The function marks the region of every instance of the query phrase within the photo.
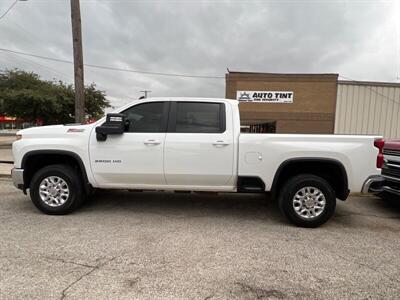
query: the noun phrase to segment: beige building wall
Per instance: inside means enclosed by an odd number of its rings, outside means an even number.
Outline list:
[[[339,81],[338,83],[335,124],[335,134],[379,134],[389,139],[400,138],[400,84],[390,83],[362,82],[355,82]]]

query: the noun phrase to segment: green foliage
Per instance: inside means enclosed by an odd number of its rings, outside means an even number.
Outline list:
[[[37,120],[42,120],[44,124],[58,124],[74,122],[74,89],[72,85],[68,85],[60,81],[49,81],[41,80],[37,74],[18,70],[7,70],[0,73],[0,115],[4,115],[16,117],[28,121],[33,122]],[[95,84],[90,85],[85,87],[85,111],[87,119],[99,119],[104,113],[105,108],[110,107],[110,103],[106,98],[104,92],[97,90]]]

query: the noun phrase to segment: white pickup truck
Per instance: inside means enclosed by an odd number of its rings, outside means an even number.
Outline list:
[[[275,134],[244,134],[240,132],[240,120],[237,100],[194,98],[155,98],[135,101],[119,109],[93,124],[87,125],[60,125],[26,129],[17,132],[17,140],[13,144],[14,166],[12,176],[15,186],[25,191],[29,189],[31,199],[38,209],[47,214],[66,214],[76,209],[93,189],[109,189],[231,192],[250,193],[271,193],[273,197],[279,199],[280,208],[290,221],[300,226],[315,227],[324,223],[334,214],[336,199],[345,200],[350,192],[368,192],[371,186],[381,181],[379,159],[382,154],[378,136]]]

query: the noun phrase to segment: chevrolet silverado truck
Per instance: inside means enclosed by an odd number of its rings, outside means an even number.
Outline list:
[[[88,194],[95,189],[111,189],[210,192],[268,193],[279,200],[280,209],[291,222],[302,227],[316,227],[326,222],[335,213],[336,199],[345,200],[351,192],[368,192],[371,186],[382,179],[380,165],[382,151],[379,136],[282,134],[244,134],[240,132],[239,101],[224,99],[189,98],[154,98],[135,101],[119,109],[93,124],[85,125],[59,125],[25,129],[17,132],[17,140],[13,144],[14,167],[12,173],[14,185],[25,192],[28,188],[31,199],[37,208],[46,214],[66,214],[78,208]]]
[[[386,141],[383,148],[383,157],[384,161],[382,169],[382,175],[384,179],[384,183],[382,184],[382,188],[383,192],[396,197],[396,196],[400,198],[400,140],[395,140],[391,141]]]

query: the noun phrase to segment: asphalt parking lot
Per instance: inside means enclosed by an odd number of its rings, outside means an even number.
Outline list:
[[[13,187],[9,180],[1,179],[0,187],[0,299],[103,299],[107,298],[130,299],[295,299],[304,298],[327,299],[360,299],[371,298],[400,299],[400,202],[386,201],[373,197],[353,197],[344,203],[339,201],[335,216],[329,223],[317,229],[302,229],[289,225],[279,212],[275,202],[258,195],[204,195],[148,193],[134,193],[122,191],[105,192],[92,198],[76,213],[65,216],[50,216],[39,213],[27,197]]]

